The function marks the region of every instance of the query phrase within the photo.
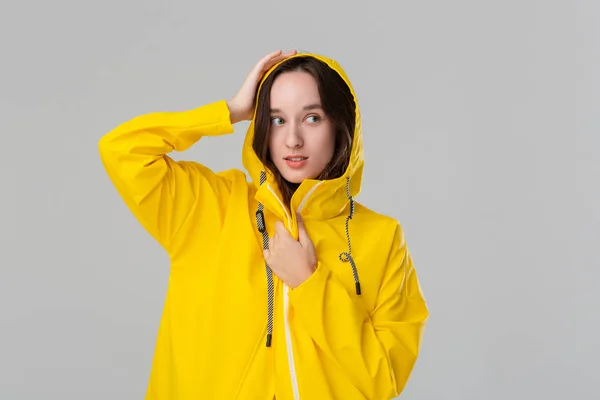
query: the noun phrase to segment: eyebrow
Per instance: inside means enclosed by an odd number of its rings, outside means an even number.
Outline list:
[[[322,107],[320,104],[316,103],[315,103],[303,107],[303,110],[307,111],[309,110],[322,109]],[[274,108],[269,110],[272,113],[279,113],[282,111],[279,109]]]

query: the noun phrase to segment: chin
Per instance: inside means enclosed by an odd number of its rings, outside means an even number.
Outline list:
[[[306,165],[302,168],[293,168],[289,167],[286,163],[277,163],[276,161],[275,165],[282,177],[284,179],[288,182],[299,185],[305,180],[310,179],[314,179],[320,175],[320,171],[315,171],[315,165]]]
[[[309,179],[309,177],[307,176],[301,176],[297,174],[291,174],[283,175],[282,173],[283,178],[287,181],[293,184],[301,184],[305,179]]]
[[[308,179],[312,179],[312,175],[307,174],[299,171],[284,171],[286,172],[281,172],[283,178],[287,181],[293,184],[301,184],[304,180]]]

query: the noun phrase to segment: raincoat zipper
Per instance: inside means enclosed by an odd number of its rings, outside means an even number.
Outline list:
[[[288,320],[288,298],[289,286],[284,283],[284,296],[283,300],[284,304],[284,322],[287,352],[288,356],[288,365],[289,367],[294,398],[294,400],[300,400],[299,394],[296,371],[291,337],[291,333]],[[288,227],[291,231],[291,220],[286,208],[280,199],[270,185],[267,185],[268,189],[279,202],[286,216]]]
[[[284,320],[286,343],[288,356],[288,360],[293,392],[294,396],[294,400],[300,400],[297,378],[292,343],[291,332],[288,321],[289,303],[288,294],[290,289],[288,285],[284,283]],[[288,227],[291,231],[291,222],[289,213],[281,200],[277,195],[270,185],[266,184],[269,190],[278,201],[283,209],[287,219]],[[307,193],[301,202],[297,210],[299,214],[309,197],[322,182],[319,182]]]

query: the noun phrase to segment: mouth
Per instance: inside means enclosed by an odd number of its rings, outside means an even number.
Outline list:
[[[289,168],[300,168],[304,166],[308,157],[300,156],[287,156],[289,157],[284,157],[284,159]]]
[[[308,157],[300,156],[287,156],[289,157],[284,157],[284,160],[289,161],[296,162],[300,162],[305,160],[309,158]]]

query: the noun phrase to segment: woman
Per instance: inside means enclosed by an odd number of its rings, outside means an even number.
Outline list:
[[[151,113],[122,124],[102,138],[98,147],[107,173],[135,217],[167,252],[171,261],[169,284],[146,398],[154,400],[202,399],[317,399],[392,399],[402,392],[416,360],[428,311],[400,225],[395,220],[374,212],[353,201],[361,186],[363,159],[361,120],[355,94],[342,68],[335,61],[318,55],[275,52],[262,58],[248,76],[237,94],[230,101],[219,101],[184,112]],[[167,153],[186,150],[203,137],[232,133],[235,122],[251,120],[243,148],[243,162],[252,182],[239,169],[215,173],[197,162],[174,162]]]

